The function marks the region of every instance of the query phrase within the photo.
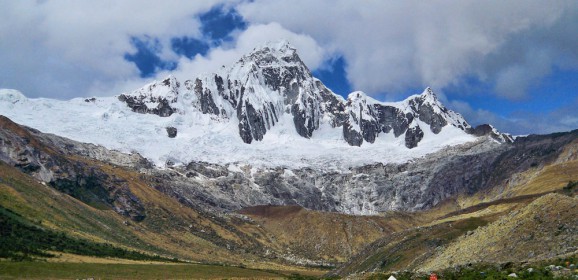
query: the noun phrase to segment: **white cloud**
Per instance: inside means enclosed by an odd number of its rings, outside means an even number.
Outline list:
[[[548,69],[560,57],[548,56],[546,62],[534,62],[535,57],[529,56],[524,63],[512,66],[508,59],[488,62],[502,54],[513,50],[505,48],[521,34],[529,33],[538,28],[546,30],[553,26],[559,27],[548,32],[555,33],[565,29],[577,36],[578,24],[575,20],[577,14],[578,2],[572,1],[451,1],[403,1],[399,2],[383,1],[367,1],[362,4],[354,1],[340,0],[311,1],[305,0],[287,1],[273,1],[258,0],[241,4],[239,12],[251,22],[262,23],[276,21],[290,30],[311,35],[324,47],[342,53],[348,64],[348,78],[354,88],[372,93],[387,92],[397,92],[411,86],[442,88],[456,83],[465,76],[476,76],[482,79],[498,79],[498,92],[504,97],[517,99],[524,95],[529,83],[548,73]],[[516,51],[524,53],[532,46],[552,47],[536,37],[526,45],[516,45]],[[555,24],[566,20],[572,27]],[[521,79],[522,74],[529,74],[530,79]],[[519,78],[512,83],[508,80],[513,76]],[[541,68],[536,70],[531,67],[540,64]],[[514,92],[506,88],[520,88]],[[495,67],[500,69],[489,69],[490,64]],[[578,63],[571,66],[578,69]],[[493,70],[501,72],[497,76]]]
[[[299,52],[300,57],[308,67],[312,70],[320,67],[327,55],[325,51],[308,35],[294,33],[284,28],[280,25],[275,23],[251,25],[245,30],[238,33],[235,42],[231,45],[223,46],[211,49],[205,56],[198,55],[190,59],[183,57],[179,60],[178,67],[174,71],[166,72],[168,71],[161,72],[156,75],[157,79],[161,79],[167,75],[172,74],[180,80],[192,79],[197,76],[203,73],[210,73],[215,71],[222,66],[230,66],[244,55],[250,52],[255,48],[268,42],[272,42],[287,39],[297,50],[308,50]]]
[[[212,71],[221,65],[229,65],[260,44],[281,39],[288,39],[300,52],[302,58],[313,70],[322,64],[325,53],[310,36],[292,32],[275,23],[258,24],[250,25],[247,30],[235,33],[236,40],[228,45],[211,49],[205,57],[198,56],[190,60],[184,57],[178,57],[170,48],[170,38],[185,36],[201,38],[199,21],[195,16],[224,1],[165,1],[161,3],[154,1],[84,1],[60,0],[55,1],[3,1],[0,16],[6,24],[0,25],[0,56],[3,66],[0,70],[0,87],[10,87],[19,89],[29,96],[67,98],[90,95],[109,95],[141,86],[153,79],[141,79],[136,65],[124,59],[124,54],[137,51],[130,43],[130,37],[146,35],[159,40],[162,46],[161,59],[179,61],[178,67],[173,74],[181,78],[192,78],[199,73]],[[162,78],[170,73],[165,71],[157,73],[156,77]],[[225,5],[234,6],[237,1],[227,1]]]
[[[123,1],[92,1],[59,0],[55,1],[0,1],[0,17],[3,22],[0,26],[0,60],[2,64],[0,71],[0,87],[15,87],[31,96],[43,96],[65,98],[86,95],[89,88],[99,84],[112,86],[115,82],[138,78],[138,70],[135,65],[123,59],[125,53],[135,51],[130,43],[130,36],[141,36],[146,34],[159,39],[163,42],[165,52],[161,54],[164,58],[177,57],[169,49],[168,39],[175,36],[199,36],[199,22],[194,16],[209,9],[220,1],[141,1],[137,0]]]

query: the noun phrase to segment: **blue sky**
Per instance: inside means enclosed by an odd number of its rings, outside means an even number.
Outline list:
[[[405,1],[401,3],[371,3],[357,7],[354,1],[338,0],[298,1],[204,1],[198,4],[187,1],[169,1],[162,5],[153,1],[100,2],[82,1],[0,1],[4,8],[0,13],[7,23],[0,25],[0,60],[4,66],[0,71],[0,88],[16,88],[29,97],[67,98],[97,95],[112,95],[139,87],[155,79],[161,79],[170,74],[185,79],[233,62],[245,53],[268,40],[288,39],[298,50],[299,54],[315,76],[335,92],[344,96],[355,90],[362,90],[379,100],[390,101],[401,100],[430,86],[447,106],[463,114],[471,124],[491,123],[501,130],[515,134],[546,133],[578,128],[578,23],[578,3],[574,1],[489,1],[485,2],[473,1]]]

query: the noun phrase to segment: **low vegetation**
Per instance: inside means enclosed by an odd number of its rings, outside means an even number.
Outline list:
[[[562,189],[562,192],[568,195],[572,195],[577,193],[578,191],[578,181],[569,181],[567,185]]]
[[[71,237],[61,232],[57,232],[46,229],[28,220],[6,208],[0,206],[0,258],[6,258],[17,261],[27,260],[31,260],[35,257],[51,257],[55,256],[51,252],[61,252],[100,257],[110,257],[135,260],[168,260],[157,256],[147,255],[136,251],[132,251],[117,247],[104,243],[97,243],[90,241]]]

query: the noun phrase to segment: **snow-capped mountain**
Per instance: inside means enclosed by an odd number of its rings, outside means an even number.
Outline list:
[[[80,141],[98,144],[125,152],[137,152],[159,164],[204,161],[218,163],[247,163],[272,166],[306,166],[311,165],[339,167],[376,162],[401,162],[433,152],[447,146],[473,141],[477,136],[489,134],[501,142],[512,140],[494,129],[472,128],[461,115],[444,107],[430,88],[401,102],[380,102],[359,91],[351,93],[346,100],[329,89],[319,80],[314,78],[293,47],[285,41],[267,44],[244,56],[230,67],[223,67],[217,73],[205,74],[190,80],[180,81],[171,76],[160,82],[156,81],[132,92],[125,92],[118,96],[64,101],[45,99],[29,99],[16,91],[0,90],[0,105],[1,113],[20,123],[52,133]]]
[[[319,80],[314,78],[295,50],[285,41],[268,44],[243,57],[231,67],[219,73],[207,74],[193,80],[186,80],[183,87],[173,76],[159,83],[154,83],[133,92],[120,95],[119,99],[136,112],[156,114],[165,117],[184,108],[192,106],[204,114],[210,114],[223,119],[237,118],[240,138],[246,143],[263,140],[263,136],[279,121],[279,115],[291,114],[297,134],[309,139],[323,124],[342,128],[345,141],[351,145],[359,146],[365,141],[371,143],[382,133],[392,133],[397,137],[404,137],[406,147],[414,149],[424,136],[423,129],[428,129],[437,135],[447,124],[465,131],[471,128],[461,115],[445,108],[438,100],[432,90],[428,88],[420,95],[416,95],[398,103],[382,103],[359,91],[351,93],[347,100],[329,90]],[[178,105],[180,95],[185,101]]]
[[[175,112],[184,112],[189,107],[193,107],[204,114],[208,114],[222,120],[235,119],[238,125],[238,133],[243,142],[250,143],[263,140],[263,136],[279,122],[282,115],[290,114],[296,131],[301,137],[310,138],[315,130],[319,129],[321,120],[328,120],[333,127],[341,126],[344,112],[343,99],[329,90],[318,80],[313,77],[294,49],[285,41],[268,44],[243,57],[231,67],[218,73],[206,74],[193,80],[186,80],[183,85],[172,76],[163,81],[151,84],[133,92],[121,94],[119,98],[136,112],[156,114],[160,116],[169,116]]]

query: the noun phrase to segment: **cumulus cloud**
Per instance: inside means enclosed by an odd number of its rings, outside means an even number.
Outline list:
[[[561,33],[573,33],[575,39],[578,24],[576,20],[578,3],[574,1],[461,1],[457,2],[437,1],[405,1],[401,2],[371,1],[360,4],[353,1],[313,1],[301,0],[290,2],[258,0],[242,4],[239,8],[240,13],[251,22],[269,22],[274,20],[293,31],[309,34],[325,48],[342,53],[348,63],[347,75],[354,88],[373,94],[383,92],[394,93],[410,86],[442,88],[457,83],[465,76],[473,76],[496,84],[496,90],[501,96],[512,99],[520,99],[526,94],[526,90],[531,83],[547,74],[551,66],[559,64],[561,56],[568,56],[575,60],[578,56],[575,49],[562,50],[566,43],[558,39],[546,42],[539,36],[524,36],[538,29],[547,31],[557,38]],[[516,62],[509,58],[502,58],[512,52],[527,56],[521,61]],[[532,56],[550,49],[557,49],[552,55]],[[525,37],[524,45],[512,41]],[[332,20],[319,20],[319,15]],[[572,63],[569,67],[578,68],[578,64]],[[530,50],[536,46],[543,48],[538,50]]]
[[[178,61],[178,66],[176,70],[170,72],[166,71],[158,73],[156,78],[161,78],[167,75],[171,74],[181,80],[191,79],[203,73],[210,73],[216,71],[219,67],[231,65],[244,55],[250,52],[254,49],[268,42],[274,42],[282,40],[286,40],[298,50],[308,50],[304,52],[300,52],[300,57],[309,68],[315,69],[321,66],[324,61],[327,54],[317,43],[314,39],[307,35],[294,33],[284,28],[277,23],[251,25],[245,30],[236,34],[236,40],[231,44],[218,47],[212,49],[204,56],[198,55],[190,59],[183,57]]]
[[[130,42],[131,36],[149,35],[157,38],[166,45],[169,39],[177,35],[199,36],[199,21],[193,16],[210,8],[219,1],[162,1],[164,2],[131,0],[127,1],[87,1],[60,0],[56,1],[0,1],[0,16],[3,22],[0,26],[0,60],[4,66],[0,68],[0,87],[15,87],[29,95],[65,98],[85,95],[94,84],[113,84],[120,80],[138,78],[138,71],[134,64],[124,60],[124,53],[136,51]],[[161,55],[162,59],[176,58],[175,54],[165,47]]]
[[[277,23],[253,24],[245,30],[232,33],[234,40],[212,49],[204,56],[198,56],[188,59],[175,53],[170,47],[170,39],[177,37],[203,38],[197,14],[208,11],[217,5],[222,5],[228,9],[234,7],[238,1],[166,1],[161,4],[155,1],[60,1],[11,1],[2,5],[0,16],[6,24],[0,25],[0,60],[4,66],[0,70],[0,87],[17,88],[32,97],[53,97],[66,99],[77,96],[114,94],[139,87],[155,78],[162,78],[169,74],[188,79],[204,72],[210,72],[222,65],[229,65],[257,46],[268,41],[287,39],[299,50],[302,58],[313,70],[322,64],[325,52],[310,36],[289,31]],[[125,54],[137,52],[130,38],[144,36],[158,40],[157,54],[163,61],[178,61],[178,68],[172,73],[162,71],[148,79],[141,79],[136,64],[125,59]]]
[[[279,23],[262,24],[250,25],[246,30],[238,31],[233,34],[235,40],[229,43],[210,49],[207,54],[203,55],[198,54],[190,59],[185,56],[180,57],[177,62],[177,68],[173,70],[166,70],[157,72],[153,77],[145,80],[137,78],[118,80],[111,89],[110,85],[100,83],[94,84],[90,91],[90,95],[98,95],[99,92],[105,91],[115,93],[119,93],[134,90],[153,80],[161,80],[171,75],[182,81],[194,78],[202,74],[216,72],[223,66],[227,67],[239,60],[242,56],[249,53],[256,48],[269,42],[276,42],[282,40],[286,40],[294,47],[299,50],[308,50],[299,53],[300,57],[308,67],[312,70],[322,67],[324,62],[329,55],[324,49],[320,47],[314,39],[307,35],[294,33],[284,28]]]

